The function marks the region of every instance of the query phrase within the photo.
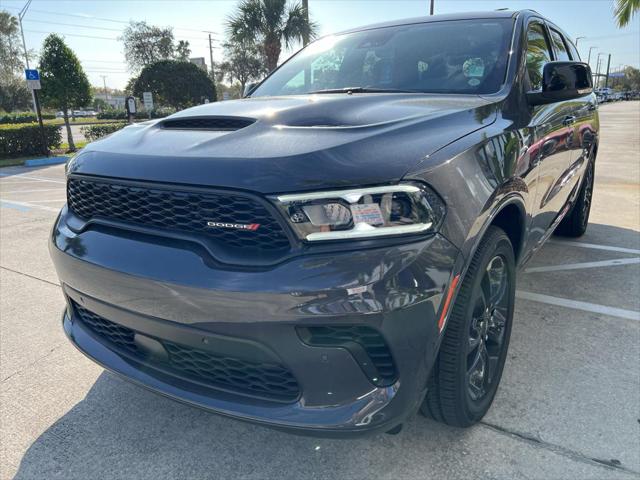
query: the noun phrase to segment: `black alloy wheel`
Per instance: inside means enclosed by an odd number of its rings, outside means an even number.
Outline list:
[[[507,354],[515,301],[515,258],[512,245],[506,233],[498,227],[490,226],[475,253],[465,275],[449,316],[438,356],[430,376],[426,398],[421,408],[422,414],[451,426],[468,427],[479,421],[488,411],[499,385]]]
[[[509,306],[508,289],[508,279],[506,260],[502,255],[497,255],[491,259],[486,269],[474,302],[473,315],[470,326],[467,356],[467,389],[472,400],[478,401],[485,397],[496,380],[499,359],[502,351],[507,316]]]

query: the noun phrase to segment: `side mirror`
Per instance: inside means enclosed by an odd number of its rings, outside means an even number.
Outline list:
[[[245,98],[249,96],[256,88],[259,84],[261,82],[251,82],[246,84],[243,93],[243,98]]]
[[[527,93],[527,98],[530,105],[540,105],[575,99],[593,92],[593,85],[591,69],[588,64],[579,62],[565,61],[556,61],[545,64],[543,71],[542,88],[542,92],[531,92]]]

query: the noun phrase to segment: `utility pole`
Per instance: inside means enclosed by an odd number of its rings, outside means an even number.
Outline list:
[[[308,0],[302,0],[302,4],[305,20],[307,25],[309,25],[309,9]],[[307,46],[310,41],[308,30],[305,30],[305,32],[303,35],[303,46]]]
[[[206,32],[204,33],[208,33],[208,38],[210,54],[211,75],[212,79],[214,79],[214,69],[213,50],[213,46],[212,42],[213,42],[211,34],[215,32]]]
[[[608,88],[609,77],[610,69],[611,58],[611,54],[608,55],[607,67],[607,71],[605,81],[605,88]]]
[[[599,86],[600,86],[601,82],[600,81],[600,72],[601,62],[600,57],[607,54],[600,52],[597,56],[596,76],[596,85]]]
[[[210,73],[212,81],[215,86],[215,73],[213,55],[213,44],[212,33],[216,33],[217,32],[208,31],[204,31],[204,33],[208,33],[208,37],[210,56],[210,63],[211,73]],[[217,97],[216,99],[212,99],[213,101],[217,100]],[[216,92],[216,97],[217,95],[217,90]]]
[[[434,14],[434,1],[436,0],[430,0],[430,15],[433,16]]]
[[[108,100],[108,94],[106,84],[106,75],[100,75],[100,76],[103,80],[104,90],[105,98],[105,102],[109,101]]]
[[[28,51],[26,45],[23,27],[22,20],[26,14],[32,0],[27,0],[26,4],[20,11],[18,15],[23,45],[25,57],[26,68],[30,69],[28,54]],[[38,111],[38,102],[37,102],[35,90],[31,89],[32,96],[33,108],[36,115]]]

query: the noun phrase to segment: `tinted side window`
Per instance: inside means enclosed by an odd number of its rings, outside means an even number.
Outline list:
[[[542,89],[542,77],[544,65],[551,61],[550,47],[542,24],[537,23],[533,23],[528,27],[527,38],[526,64],[532,91],[538,91]]]
[[[553,29],[550,29],[552,41],[556,55],[558,61],[571,61],[566,45],[562,36],[560,33]]]

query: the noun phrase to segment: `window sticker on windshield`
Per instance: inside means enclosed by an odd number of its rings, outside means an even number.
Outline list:
[[[465,61],[463,65],[463,72],[466,77],[482,77],[484,74],[485,66],[483,60],[480,58],[472,58]]]
[[[477,86],[481,83],[479,79],[475,78],[472,78],[468,80],[468,84],[471,86]]]
[[[357,204],[351,205],[351,209],[354,223],[365,223],[371,225],[380,225],[384,224],[384,220],[379,205],[371,203],[373,204]]]

